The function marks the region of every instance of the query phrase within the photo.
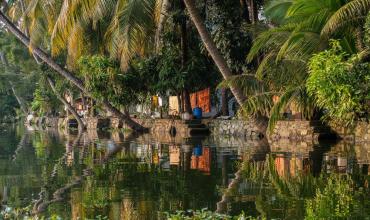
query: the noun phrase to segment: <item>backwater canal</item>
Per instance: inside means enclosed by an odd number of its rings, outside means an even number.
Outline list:
[[[147,135],[141,136],[117,132],[88,132],[81,135],[54,130],[39,130],[27,129],[22,126],[10,126],[0,131],[0,188],[1,210],[0,219],[22,219],[26,216],[57,219],[166,219],[166,213],[174,213],[178,210],[200,210],[204,208],[234,216],[244,212],[246,216],[262,217],[269,219],[300,219],[316,217],[366,219],[370,210],[370,196],[368,188],[370,156],[370,144],[289,142],[285,141],[270,144],[265,140],[247,140],[229,137],[208,137],[188,139],[183,138],[169,139]]]

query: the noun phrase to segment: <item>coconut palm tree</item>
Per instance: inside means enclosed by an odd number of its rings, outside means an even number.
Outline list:
[[[90,95],[88,91],[85,89],[83,81],[82,81],[75,76],[71,72],[66,69],[62,67],[57,63],[45,52],[41,49],[35,46],[31,46],[31,41],[25,34],[20,31],[16,25],[9,20],[3,12],[0,12],[0,20],[7,29],[19,39],[22,43],[28,47],[32,47],[33,54],[39,58],[45,63],[53,69],[59,74],[68,80],[80,90],[84,92],[85,94]],[[126,114],[122,113],[110,103],[105,99],[101,100],[101,102],[106,109],[111,112],[119,118],[126,122],[128,126],[137,131],[141,131],[146,130],[140,125],[134,121]]]
[[[58,99],[67,107],[68,111],[70,111],[71,112],[73,116],[76,120],[78,124],[78,131],[81,132],[85,129],[85,126],[83,122],[77,112],[75,108],[60,94],[57,90],[53,79],[49,76],[47,76],[47,80],[48,82],[50,87]]]
[[[358,31],[362,29],[363,20],[370,8],[370,1],[364,0],[331,1],[313,0],[274,0],[269,3],[265,9],[265,13],[270,24],[265,28],[267,29],[258,35],[247,58],[249,62],[258,57],[262,59],[253,77],[258,86],[257,90],[247,90],[249,97],[245,104],[245,108],[249,113],[264,112],[270,117],[270,129],[272,129],[274,124],[280,117],[280,112],[290,104],[294,103],[301,111],[306,118],[311,118],[315,112],[315,104],[311,97],[307,94],[305,86],[308,74],[307,63],[313,54],[321,51],[327,48],[329,44],[329,37],[338,38],[349,53],[357,53],[360,47],[357,45],[362,42],[362,38],[358,39]],[[251,81],[250,76],[245,75],[244,79],[232,80],[234,83],[245,84],[241,87],[250,87]],[[280,97],[278,102],[272,104],[272,99],[275,95]]]
[[[213,59],[215,63],[222,75],[225,80],[229,80],[234,76],[228,65],[226,61],[219,51],[206,28],[205,24],[202,18],[199,13],[195,3],[193,0],[183,0],[189,13],[191,19],[196,27],[201,38],[207,50]],[[246,99],[245,95],[240,88],[239,88],[231,84],[230,89],[235,97],[238,103],[242,106]]]

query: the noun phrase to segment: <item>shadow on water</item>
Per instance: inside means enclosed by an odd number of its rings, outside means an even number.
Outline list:
[[[337,184],[338,180],[328,177],[334,174],[348,176],[359,186],[366,191],[370,160],[370,146],[363,144],[297,142],[281,141],[268,144],[267,140],[249,140],[230,137],[208,137],[188,139],[176,137],[157,137],[149,135],[136,136],[117,132],[99,132],[91,131],[81,134],[55,130],[41,131],[29,131],[19,128],[14,128],[0,134],[0,195],[3,206],[3,212],[16,213],[21,216],[58,217],[65,219],[94,219],[98,216],[113,219],[161,219],[165,217],[164,213],[182,210],[207,208],[213,211],[235,215],[244,211],[248,215],[282,219],[302,219],[311,210],[316,210],[319,214],[319,201],[311,201],[318,189],[323,189],[324,182],[331,181]],[[311,204],[311,209],[307,209],[307,204]]]

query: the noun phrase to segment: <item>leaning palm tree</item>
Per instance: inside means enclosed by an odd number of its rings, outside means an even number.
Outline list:
[[[86,128],[82,120],[76,110],[58,91],[55,85],[55,83],[53,79],[49,76],[46,77],[46,78],[51,89],[60,102],[62,102],[64,106],[66,106],[68,110],[69,111],[71,112],[73,116],[76,120],[78,125],[78,131],[81,132]]]
[[[53,69],[59,74],[63,77],[69,81],[74,85],[81,91],[87,95],[92,95],[85,88],[84,83],[72,73],[55,62],[46,52],[39,48],[35,46],[31,46],[31,40],[23,33],[19,29],[15,24],[11,22],[3,12],[0,12],[0,20],[3,24],[6,29],[7,29],[19,39],[22,43],[28,47],[32,47],[32,51],[34,55],[40,59]],[[142,131],[147,130],[141,126],[141,125],[134,121],[126,114],[122,113],[115,107],[105,98],[101,99],[103,100],[99,100],[106,109],[111,112],[126,123],[130,127],[134,130],[138,131]]]
[[[168,2],[159,0],[109,1],[98,0],[94,1],[78,0],[80,1],[64,1],[63,5],[54,27],[51,39],[52,50],[54,54],[58,54],[67,47],[68,53],[72,55],[82,53],[75,49],[81,49],[88,41],[83,42],[84,31],[87,24],[92,23],[96,25],[98,22],[106,24],[101,31],[104,35],[102,37],[105,47],[111,56],[120,60],[122,69],[125,69],[133,56],[144,55],[149,51],[153,50],[153,42],[158,42],[161,29],[163,29],[164,16],[168,7]],[[193,1],[184,0],[190,15],[196,26],[205,45],[225,79],[229,78],[233,75],[224,58],[222,57],[206,29],[204,23],[198,13]],[[232,87],[231,90],[240,105],[246,99],[240,89]]]
[[[191,19],[196,27],[201,38],[206,48],[222,75],[225,80],[230,80],[233,76],[233,74],[225,59],[221,54],[206,28],[205,24],[197,9],[195,2],[192,0],[183,0],[189,13]],[[230,89],[237,101],[241,107],[246,99],[245,95],[239,87],[230,84]]]

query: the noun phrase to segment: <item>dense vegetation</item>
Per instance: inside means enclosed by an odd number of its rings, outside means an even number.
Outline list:
[[[366,19],[370,6],[369,0],[321,0],[280,0],[260,1],[254,0],[235,2],[229,0],[220,2],[211,0],[196,3],[192,0],[168,1],[164,0],[124,1],[50,1],[40,0],[31,1],[17,0],[2,4],[3,39],[1,52],[8,58],[9,62],[6,72],[19,79],[19,74],[8,69],[22,68],[21,73],[32,72],[43,73],[33,80],[15,80],[26,85],[16,87],[34,86],[25,94],[18,95],[26,102],[21,106],[10,94],[9,86],[0,93],[5,97],[1,110],[3,115],[15,117],[16,109],[23,109],[23,114],[32,111],[39,115],[63,114],[61,95],[67,93],[73,97],[91,97],[102,114],[107,109],[128,122],[130,113],[118,111],[144,102],[154,95],[178,95],[183,103],[183,112],[191,112],[189,93],[208,87],[216,88],[221,83],[224,106],[232,94],[242,107],[239,112],[241,116],[266,117],[270,119],[270,129],[285,111],[293,107],[303,118],[328,120],[350,127],[358,120],[369,120],[369,68],[367,63],[369,56],[369,24]],[[56,81],[56,90],[49,89],[48,82]],[[29,53],[14,38],[20,39],[29,49]],[[29,91],[35,91],[34,96],[29,98]],[[131,123],[134,129],[139,128]],[[37,67],[41,62],[43,67]]]

